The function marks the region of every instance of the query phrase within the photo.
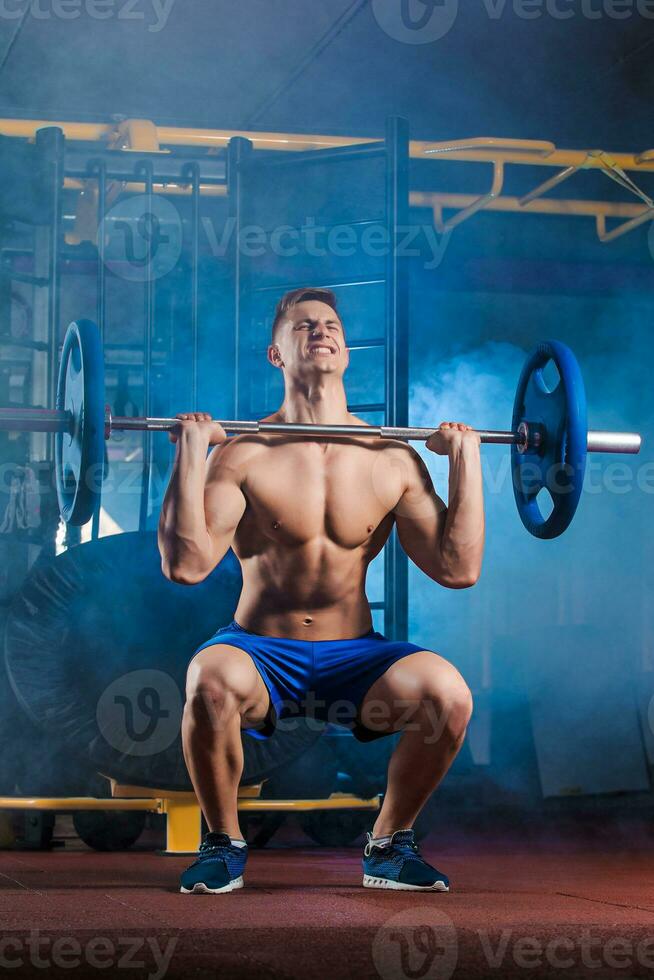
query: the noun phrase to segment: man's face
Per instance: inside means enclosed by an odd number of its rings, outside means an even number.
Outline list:
[[[349,363],[349,351],[346,346],[342,324],[336,312],[327,304],[314,300],[308,300],[300,303],[290,309],[278,325],[275,343],[268,348],[268,357],[272,364],[294,375],[307,377],[318,374],[332,374],[343,375]]]

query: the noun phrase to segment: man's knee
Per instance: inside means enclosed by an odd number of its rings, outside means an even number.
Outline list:
[[[256,676],[253,667],[242,657],[226,651],[220,652],[212,648],[211,652],[204,651],[191,662],[187,673],[185,714],[190,715],[196,719],[216,718],[236,712],[243,713],[256,697]]]
[[[427,676],[421,697],[422,726],[427,728],[430,739],[434,742],[444,740],[456,746],[463,742],[473,709],[473,698],[470,690],[461,676],[453,669],[451,675],[444,677],[441,671],[434,671],[432,678]]]
[[[446,688],[440,695],[440,704],[443,717],[443,731],[446,737],[455,742],[459,742],[464,738],[473,710],[473,701],[472,694],[465,682],[461,679]]]

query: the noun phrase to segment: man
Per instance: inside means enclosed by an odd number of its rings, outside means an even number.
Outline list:
[[[186,763],[209,828],[197,861],[182,876],[182,892],[223,893],[242,886],[247,851],[238,823],[237,794],[243,764],[242,729],[253,737],[268,738],[278,720],[307,712],[310,701],[318,717],[332,720],[329,709],[351,705],[351,730],[362,741],[403,731],[389,764],[387,792],[363,854],[365,887],[448,891],[448,879],[420,857],[411,828],[419,812],[452,763],[462,743],[472,709],[470,692],[457,670],[436,653],[411,643],[390,641],[374,631],[364,585],[368,565],[381,550],[395,524],[402,547],[419,568],[434,581],[449,588],[471,587],[479,578],[485,539],[479,440],[469,426],[444,422],[426,444],[431,451],[449,457],[449,499],[447,508],[434,491],[426,466],[413,448],[401,441],[252,434],[227,440],[223,428],[204,413],[186,413],[171,437],[177,446],[175,463],[161,513],[159,539],[164,574],[174,581],[191,585],[204,580],[232,546],[242,566],[243,586],[233,623],[202,645],[189,665],[182,732]],[[349,412],[342,378],[350,359],[335,296],[330,290],[310,288],[290,292],[277,304],[268,361],[284,375],[285,395],[281,408],[264,421],[366,425]]]

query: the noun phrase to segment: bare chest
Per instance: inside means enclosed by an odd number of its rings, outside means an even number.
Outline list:
[[[388,513],[388,502],[381,488],[384,464],[378,452],[358,445],[320,444],[304,442],[271,447],[261,454],[248,470],[245,491],[248,502],[248,521],[258,532],[275,539],[300,544],[322,536],[343,547],[352,548],[363,545],[375,532]]]

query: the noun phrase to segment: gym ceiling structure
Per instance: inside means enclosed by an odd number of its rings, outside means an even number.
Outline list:
[[[75,976],[382,977],[650,976],[654,965],[654,720],[653,499],[654,136],[652,130],[654,2],[632,0],[0,0],[0,968],[19,976]],[[315,676],[320,653],[372,630],[389,651],[437,651],[473,696],[473,715],[448,756],[452,724],[443,720],[432,754],[405,759],[407,791],[392,805],[388,765],[407,733],[360,741],[336,714],[279,718],[270,739],[243,734],[237,817],[249,853],[241,891],[238,837],[214,819],[182,730],[193,654],[235,617],[261,645],[229,635],[259,668],[289,622],[287,658],[309,647]],[[246,467],[245,516],[230,549],[192,585],[170,572],[159,518],[179,489],[179,412],[221,419],[228,437],[277,456]],[[263,423],[285,399],[284,377],[267,359],[277,300],[301,286],[333,290],[348,350],[347,410],[368,428],[359,437],[344,415]],[[479,531],[478,469],[486,519],[482,573],[436,574],[414,541],[427,538],[431,511],[393,495],[395,455],[384,471],[387,439],[423,465],[448,508],[437,533],[459,554],[463,530]],[[304,558],[264,613],[252,600],[252,566],[311,551],[292,522],[320,510],[320,599],[293,598],[315,571]],[[367,571],[366,596],[352,611],[350,556],[366,548],[345,520],[355,514],[374,536],[394,512]],[[229,882],[224,894],[180,895],[180,880],[207,832],[205,855]],[[310,340],[341,350],[329,305],[306,299]],[[388,823],[424,772],[435,774],[419,814],[397,827]],[[345,452],[383,459],[369,471],[336,467]],[[416,869],[439,878],[421,894],[405,885]],[[473,446],[475,463],[457,470],[457,438]],[[246,537],[264,509],[268,523],[255,549]],[[475,432],[432,435],[445,420],[467,424]],[[305,460],[290,479],[280,448]],[[415,847],[392,833],[413,826]],[[361,706],[346,684],[338,700]]]

